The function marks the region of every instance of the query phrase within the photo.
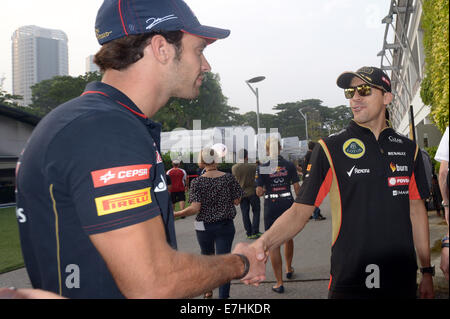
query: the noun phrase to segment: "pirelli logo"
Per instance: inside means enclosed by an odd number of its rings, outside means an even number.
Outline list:
[[[152,202],[150,191],[150,187],[148,188],[133,191],[116,194],[95,198],[98,216],[101,216],[119,212],[139,207],[149,204]]]

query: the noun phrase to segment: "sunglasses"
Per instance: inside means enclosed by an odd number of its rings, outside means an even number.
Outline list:
[[[367,84],[363,84],[355,87],[350,87],[346,89],[344,89],[344,94],[347,100],[353,98],[354,95],[357,90],[358,94],[358,95],[363,97],[368,96],[372,94],[372,86],[371,86]]]

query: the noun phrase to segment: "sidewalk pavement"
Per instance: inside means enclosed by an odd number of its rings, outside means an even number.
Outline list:
[[[328,219],[321,221],[310,221],[305,227],[294,239],[294,253],[293,266],[295,270],[294,278],[284,282],[285,294],[279,294],[272,292],[271,287],[276,283],[270,262],[267,263],[267,278],[259,287],[247,286],[236,280],[232,281],[230,293],[232,299],[326,299],[328,295],[329,269],[331,238],[331,215],[328,197],[321,206],[322,214]],[[175,221],[179,248],[180,251],[200,253],[193,226],[194,216]],[[440,249],[434,249],[431,256],[432,264],[436,265],[436,275],[433,280],[437,299],[449,299],[449,285],[439,268],[440,262]],[[30,288],[31,286],[25,268],[0,275],[0,287]],[[438,217],[435,211],[428,212],[430,228],[430,244],[432,248],[438,242],[447,233],[447,226],[442,217]],[[234,243],[243,242],[252,242],[247,240],[239,209],[235,221],[236,233]],[[214,298],[218,298],[218,289],[214,289]],[[263,230],[263,222],[261,217],[260,230]],[[418,283],[420,279],[420,272],[418,272]],[[202,299],[201,295],[195,299]],[[285,275],[285,270],[283,270],[283,278]]]
[[[440,268],[441,256],[441,239],[446,235],[448,231],[448,227],[446,222],[444,218],[437,215],[436,211],[429,211],[428,216],[430,232],[430,245],[432,249],[431,252],[431,264],[435,266],[435,270],[436,274],[433,280],[435,291],[435,299],[449,299],[449,282],[445,278]],[[418,271],[418,282],[420,281],[421,275],[420,271]]]

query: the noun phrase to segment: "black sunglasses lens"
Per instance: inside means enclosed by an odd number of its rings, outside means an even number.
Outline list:
[[[358,95],[363,97],[371,95],[372,88],[368,85],[359,85],[361,86],[346,88],[348,89],[344,89],[344,94],[347,99],[349,99],[353,98],[354,95],[357,90],[358,94]]]
[[[369,96],[371,93],[371,87],[368,85],[362,85],[357,87],[358,94],[361,96]]]
[[[344,89],[344,94],[346,99],[350,99],[354,96],[355,92],[355,88],[346,88],[348,89]]]

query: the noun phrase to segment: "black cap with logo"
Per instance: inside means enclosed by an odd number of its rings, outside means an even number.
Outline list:
[[[368,67],[366,66],[359,69],[355,72],[345,72],[340,75],[337,80],[337,85],[341,88],[345,89],[350,87],[351,79],[356,76],[368,84],[375,87],[380,89],[386,92],[391,92],[391,82],[389,76],[382,70],[378,68],[374,67]]]

